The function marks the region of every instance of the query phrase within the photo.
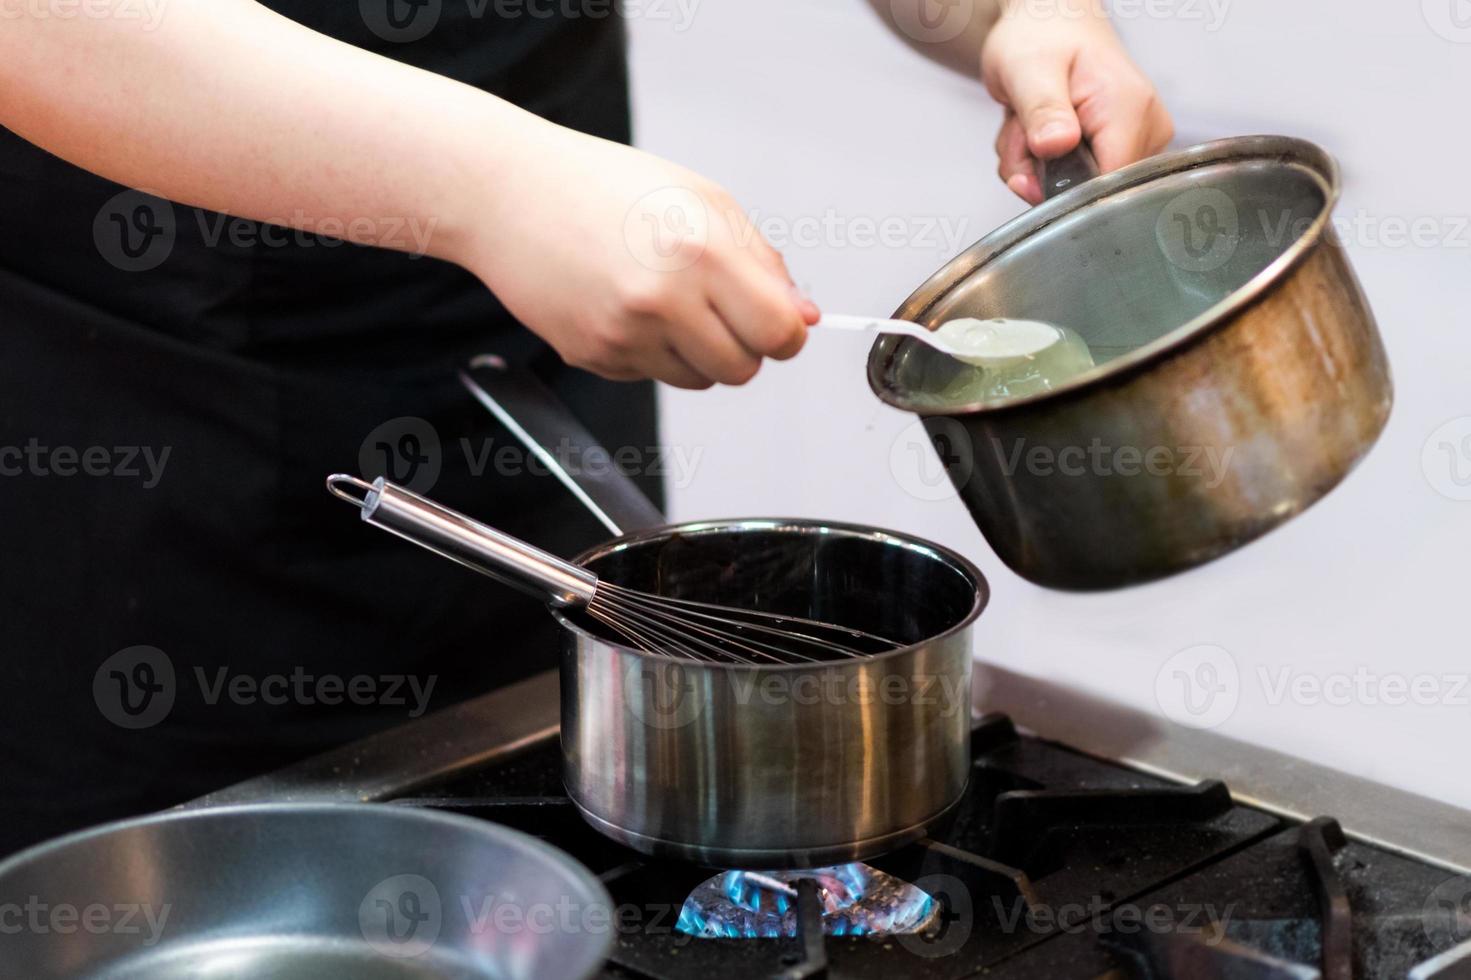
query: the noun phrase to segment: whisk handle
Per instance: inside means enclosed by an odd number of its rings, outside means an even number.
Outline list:
[[[335,474],[326,480],[330,493],[359,507],[363,521],[561,608],[585,606],[591,601],[599,580],[594,573],[378,477],[372,483],[344,474]]]

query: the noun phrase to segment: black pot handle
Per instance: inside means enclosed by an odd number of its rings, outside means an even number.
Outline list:
[[[552,391],[525,368],[514,367],[495,355],[481,355],[473,359],[468,368],[460,372],[460,380],[475,399],[490,411],[576,498],[596,520],[616,536],[666,525],[667,519],[628,476],[615,466],[583,467],[570,470],[553,451],[553,447],[567,447],[576,459],[588,460],[590,452],[600,448],[596,440]]]
[[[1099,175],[1100,171],[1095,156],[1085,138],[1072,152],[1053,160],[1042,160],[1038,162],[1038,172],[1044,200],[1048,200]]]

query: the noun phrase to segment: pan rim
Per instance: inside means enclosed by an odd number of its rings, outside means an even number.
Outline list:
[[[920,404],[892,384],[891,368],[901,350],[920,341],[903,337],[882,337],[874,343],[868,358],[868,380],[872,392],[887,405],[923,418],[953,418],[1011,411],[1055,399],[1082,396],[1148,368],[1229,324],[1233,317],[1256,303],[1329,237],[1326,233],[1342,193],[1341,171],[1336,159],[1319,145],[1293,136],[1253,135],[1211,141],[1151,157],[1086,182],[1016,216],[951,259],[898,307],[896,318],[921,321],[930,309],[970,276],[1052,224],[1111,197],[1168,176],[1228,163],[1271,162],[1309,171],[1323,192],[1323,205],[1307,228],[1263,269],[1201,313],[1126,355],[1104,362],[1049,391],[944,407]]]
[[[963,576],[973,584],[974,601],[964,617],[943,631],[892,650],[849,660],[838,660],[815,663],[757,664],[702,662],[672,654],[644,651],[589,631],[568,618],[561,610],[552,609],[553,616],[564,629],[577,637],[639,658],[683,665],[688,668],[767,673],[809,671],[815,669],[845,669],[892,660],[909,655],[920,648],[942,642],[969,629],[989,605],[991,594],[989,581],[975,564],[954,550],[927,539],[905,533],[866,525],[799,518],[751,517],[692,521],[645,529],[617,537],[581,552],[571,560],[580,566],[630,547],[679,534],[788,530],[804,533],[837,533],[850,537],[900,546],[908,550],[927,554]]]
[[[570,881],[585,890],[590,904],[601,903],[611,910],[615,904],[605,885],[587,868],[569,854],[520,830],[486,820],[419,807],[398,806],[390,802],[345,803],[273,801],[157,811],[80,829],[38,843],[0,860],[0,884],[12,874],[86,844],[138,829],[182,822],[281,814],[323,816],[361,814],[423,826],[434,825],[466,831],[486,842],[542,858],[567,875]],[[607,960],[615,938],[612,929],[599,938],[596,949],[589,943],[590,959],[585,971],[576,975],[582,980],[590,980]]]
[[[0,878],[42,853],[63,850],[89,839],[99,838],[141,827],[196,820],[278,813],[310,815],[358,812],[397,819],[433,823],[470,830],[553,856],[589,881],[597,881],[595,876],[564,852],[530,835],[501,824],[437,810],[397,805],[391,801],[350,803],[271,801],[197,807],[181,807],[141,814],[82,828],[36,843],[0,860]]]

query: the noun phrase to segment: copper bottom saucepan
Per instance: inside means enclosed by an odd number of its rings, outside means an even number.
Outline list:
[[[938,405],[922,396],[938,373],[962,368],[911,338],[885,337],[874,346],[869,362],[869,383],[884,402],[919,414],[961,499],[1000,558],[1023,577],[1049,587],[1086,590],[1118,587],[1171,575],[1227,554],[1295,517],[1334,488],[1369,451],[1387,422],[1392,399],[1389,367],[1372,312],[1330,222],[1341,188],[1338,166],[1324,150],[1300,139],[1266,136],[1224,140],[1161,155],[1091,180],[1077,158],[1061,161],[1068,177],[1045,184],[1056,194],[957,256],[904,302],[895,316],[933,327],[955,318],[1022,318],[1066,327],[1088,344],[1097,365],[1042,392]]]

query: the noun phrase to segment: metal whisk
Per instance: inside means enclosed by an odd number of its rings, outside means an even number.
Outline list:
[[[900,643],[863,631],[805,618],[662,596],[602,581],[596,574],[380,478],[371,483],[349,475],[335,474],[326,479],[329,492],[359,508],[364,521],[545,601],[558,609],[581,610],[637,649],[708,663],[774,664],[808,663],[869,656],[900,647]]]

